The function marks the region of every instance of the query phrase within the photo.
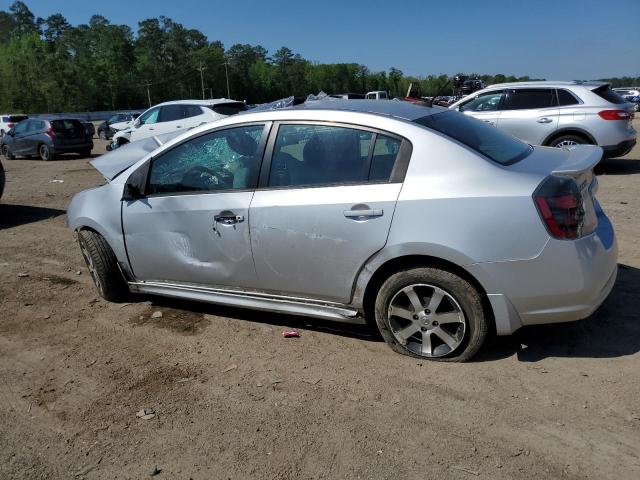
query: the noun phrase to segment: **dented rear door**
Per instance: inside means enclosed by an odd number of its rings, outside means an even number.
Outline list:
[[[333,124],[292,123],[278,125],[277,136],[274,129],[269,145],[273,145],[272,155],[266,157],[260,187],[255,193],[250,210],[251,241],[258,281],[262,288],[281,294],[345,303],[350,301],[355,277],[366,261],[386,244],[397,199],[401,189],[409,153],[401,147],[402,139],[384,133]]]

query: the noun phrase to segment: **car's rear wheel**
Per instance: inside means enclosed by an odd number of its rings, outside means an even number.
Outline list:
[[[45,161],[49,161],[52,157],[51,150],[46,144],[40,144],[38,148],[38,154],[41,160]]]
[[[462,362],[470,359],[476,354],[483,344],[487,335],[489,323],[483,308],[481,295],[468,281],[450,272],[435,268],[415,268],[397,272],[389,277],[380,288],[375,303],[375,315],[376,323],[383,338],[395,352],[415,357],[433,360]]]
[[[116,257],[112,250],[104,238],[99,234],[90,230],[82,230],[78,232],[78,238],[81,251],[96,287],[102,297],[109,301],[118,302],[126,299],[129,294],[129,290],[125,281],[118,267]]]
[[[549,146],[559,148],[568,147],[585,144],[589,144],[589,142],[583,137],[575,135],[564,135],[555,139],[549,143]]]

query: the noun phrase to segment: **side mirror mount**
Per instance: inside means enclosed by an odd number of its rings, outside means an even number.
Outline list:
[[[141,126],[141,122],[139,118],[137,120],[136,118],[134,122],[133,123],[133,127],[135,128],[139,128]]]
[[[123,201],[133,201],[144,198],[145,194],[144,194],[150,162],[147,162],[131,174],[124,186],[122,198]]]
[[[122,199],[124,201],[133,201],[142,198],[143,196],[139,186],[128,181],[124,187]]]

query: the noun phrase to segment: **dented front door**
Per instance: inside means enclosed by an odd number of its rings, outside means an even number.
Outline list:
[[[123,224],[127,250],[134,274],[137,280],[213,286],[230,286],[247,287],[255,284],[255,269],[252,261],[248,226],[248,211],[253,191],[184,195],[150,197],[123,204]]]
[[[197,135],[171,148],[152,159],[145,188],[146,197],[132,201],[123,201],[122,219],[125,242],[131,267],[137,280],[213,286],[246,287],[254,286],[256,277],[251,251],[248,222],[249,208],[257,180],[259,166],[269,125],[259,124],[248,124],[221,128],[208,133]]]

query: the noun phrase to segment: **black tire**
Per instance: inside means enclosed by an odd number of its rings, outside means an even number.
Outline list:
[[[568,144],[577,144],[579,145],[584,144],[588,144],[592,143],[585,138],[577,135],[563,135],[551,141],[549,144],[550,147],[560,147],[564,146]]]
[[[115,255],[105,239],[99,234],[90,230],[82,230],[78,232],[78,239],[81,251],[93,280],[100,295],[106,300],[113,302],[119,302],[127,299],[129,295],[129,289],[118,267]]]
[[[0,197],[1,199],[4,190],[5,182],[5,174],[3,166],[1,162],[0,163]]]
[[[383,338],[394,351],[406,355],[427,360],[462,362],[468,361],[480,350],[486,339],[489,329],[489,321],[483,307],[482,297],[473,285],[459,276],[444,270],[426,267],[403,270],[391,275],[382,285],[378,292],[375,304],[375,318],[377,326]],[[432,312],[426,309],[419,314],[425,316],[419,319],[415,314],[406,326],[398,326],[399,317],[393,316],[393,321],[389,316],[389,308],[393,299],[402,299],[402,290],[415,285],[424,292],[431,291],[432,297],[437,289],[448,295],[439,303],[445,314],[454,315],[460,318],[460,323],[454,323],[446,327],[433,320],[444,314],[434,311],[432,317],[428,317]],[[423,320],[425,325],[408,339],[405,345],[395,336],[407,326],[423,325]],[[428,333],[430,350],[434,344],[432,355],[425,354],[416,351],[417,339],[422,338]],[[441,340],[442,330],[446,333],[450,332],[454,327],[457,342],[452,349]],[[423,296],[420,300],[423,306],[428,298]],[[410,305],[406,311],[415,312]],[[446,311],[451,308],[452,314]],[[448,338],[453,340],[453,334]]]
[[[8,145],[4,145],[2,148],[2,152],[4,157],[8,160],[13,160],[16,158],[15,157],[11,152]]]
[[[107,140],[107,136],[105,131],[103,130],[99,130],[98,135],[99,139],[103,140]]]
[[[44,161],[48,161],[52,159],[53,157],[51,150],[46,144],[40,144],[38,147],[38,155],[40,159]]]
[[[85,149],[79,152],[79,154],[84,158],[89,158],[91,155],[92,149]]]

